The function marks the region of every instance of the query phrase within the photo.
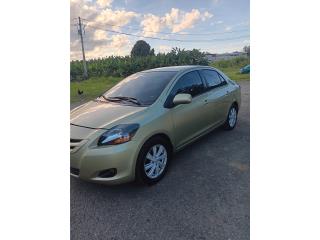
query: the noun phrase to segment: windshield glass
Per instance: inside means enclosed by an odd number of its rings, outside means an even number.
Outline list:
[[[122,100],[126,100],[123,97],[127,97],[135,99],[143,105],[150,105],[155,102],[163,90],[169,82],[177,72],[175,71],[153,71],[151,72],[140,72],[129,76],[116,85],[104,94],[105,97],[110,99],[122,96]]]

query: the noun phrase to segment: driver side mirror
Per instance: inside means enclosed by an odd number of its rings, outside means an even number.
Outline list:
[[[179,93],[181,94],[178,94],[174,97],[173,102],[173,103],[176,107],[176,105],[184,104],[188,104],[192,102],[192,96],[189,94]]]

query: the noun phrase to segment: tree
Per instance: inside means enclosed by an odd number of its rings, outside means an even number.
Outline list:
[[[243,48],[243,50],[248,56],[250,56],[250,45],[246,46]]]
[[[152,48],[149,55],[154,56],[155,54],[154,48]]]
[[[150,55],[150,45],[146,42],[142,40],[140,40],[136,42],[131,51],[131,56],[133,57],[146,56]]]

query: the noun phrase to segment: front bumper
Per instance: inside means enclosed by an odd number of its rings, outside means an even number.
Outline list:
[[[128,142],[123,144],[110,146],[96,147],[92,147],[88,142],[84,145],[79,148],[76,152],[72,152],[70,155],[71,176],[79,178],[86,181],[106,184],[110,184],[110,185],[123,183],[133,181],[135,177],[135,171],[136,159],[137,159],[139,150],[138,143],[132,140]],[[116,175],[107,178],[99,177],[99,172],[112,168],[116,168]]]

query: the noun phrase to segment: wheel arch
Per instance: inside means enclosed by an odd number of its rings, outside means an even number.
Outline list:
[[[147,142],[153,138],[158,137],[164,138],[167,142],[168,141],[169,144],[171,149],[169,150],[173,151],[174,147],[172,142],[169,136],[166,134],[162,132],[158,132],[160,133],[156,133],[150,136],[145,140],[140,149],[141,151],[142,146]]]
[[[237,112],[239,109],[239,105],[237,101],[235,100],[234,100],[231,105],[232,107],[233,105],[237,108]]]
[[[154,138],[159,137],[163,138],[164,139],[169,143],[171,153],[172,155],[174,151],[174,147],[172,142],[169,136],[166,134],[162,132],[157,132],[159,133],[155,133],[146,138],[140,146],[137,153],[134,163],[134,165],[133,170],[134,170],[133,174],[135,179],[137,180],[137,170],[138,172],[137,166],[138,168],[137,164],[140,153],[143,147],[146,143]]]
[[[145,144],[153,138],[158,137],[164,138],[169,144],[171,152],[172,154],[174,151],[174,146],[173,142],[170,137],[169,135],[162,131],[160,132],[156,132],[146,137],[139,145],[135,155],[134,165],[136,165],[137,160],[139,156],[141,150]]]

